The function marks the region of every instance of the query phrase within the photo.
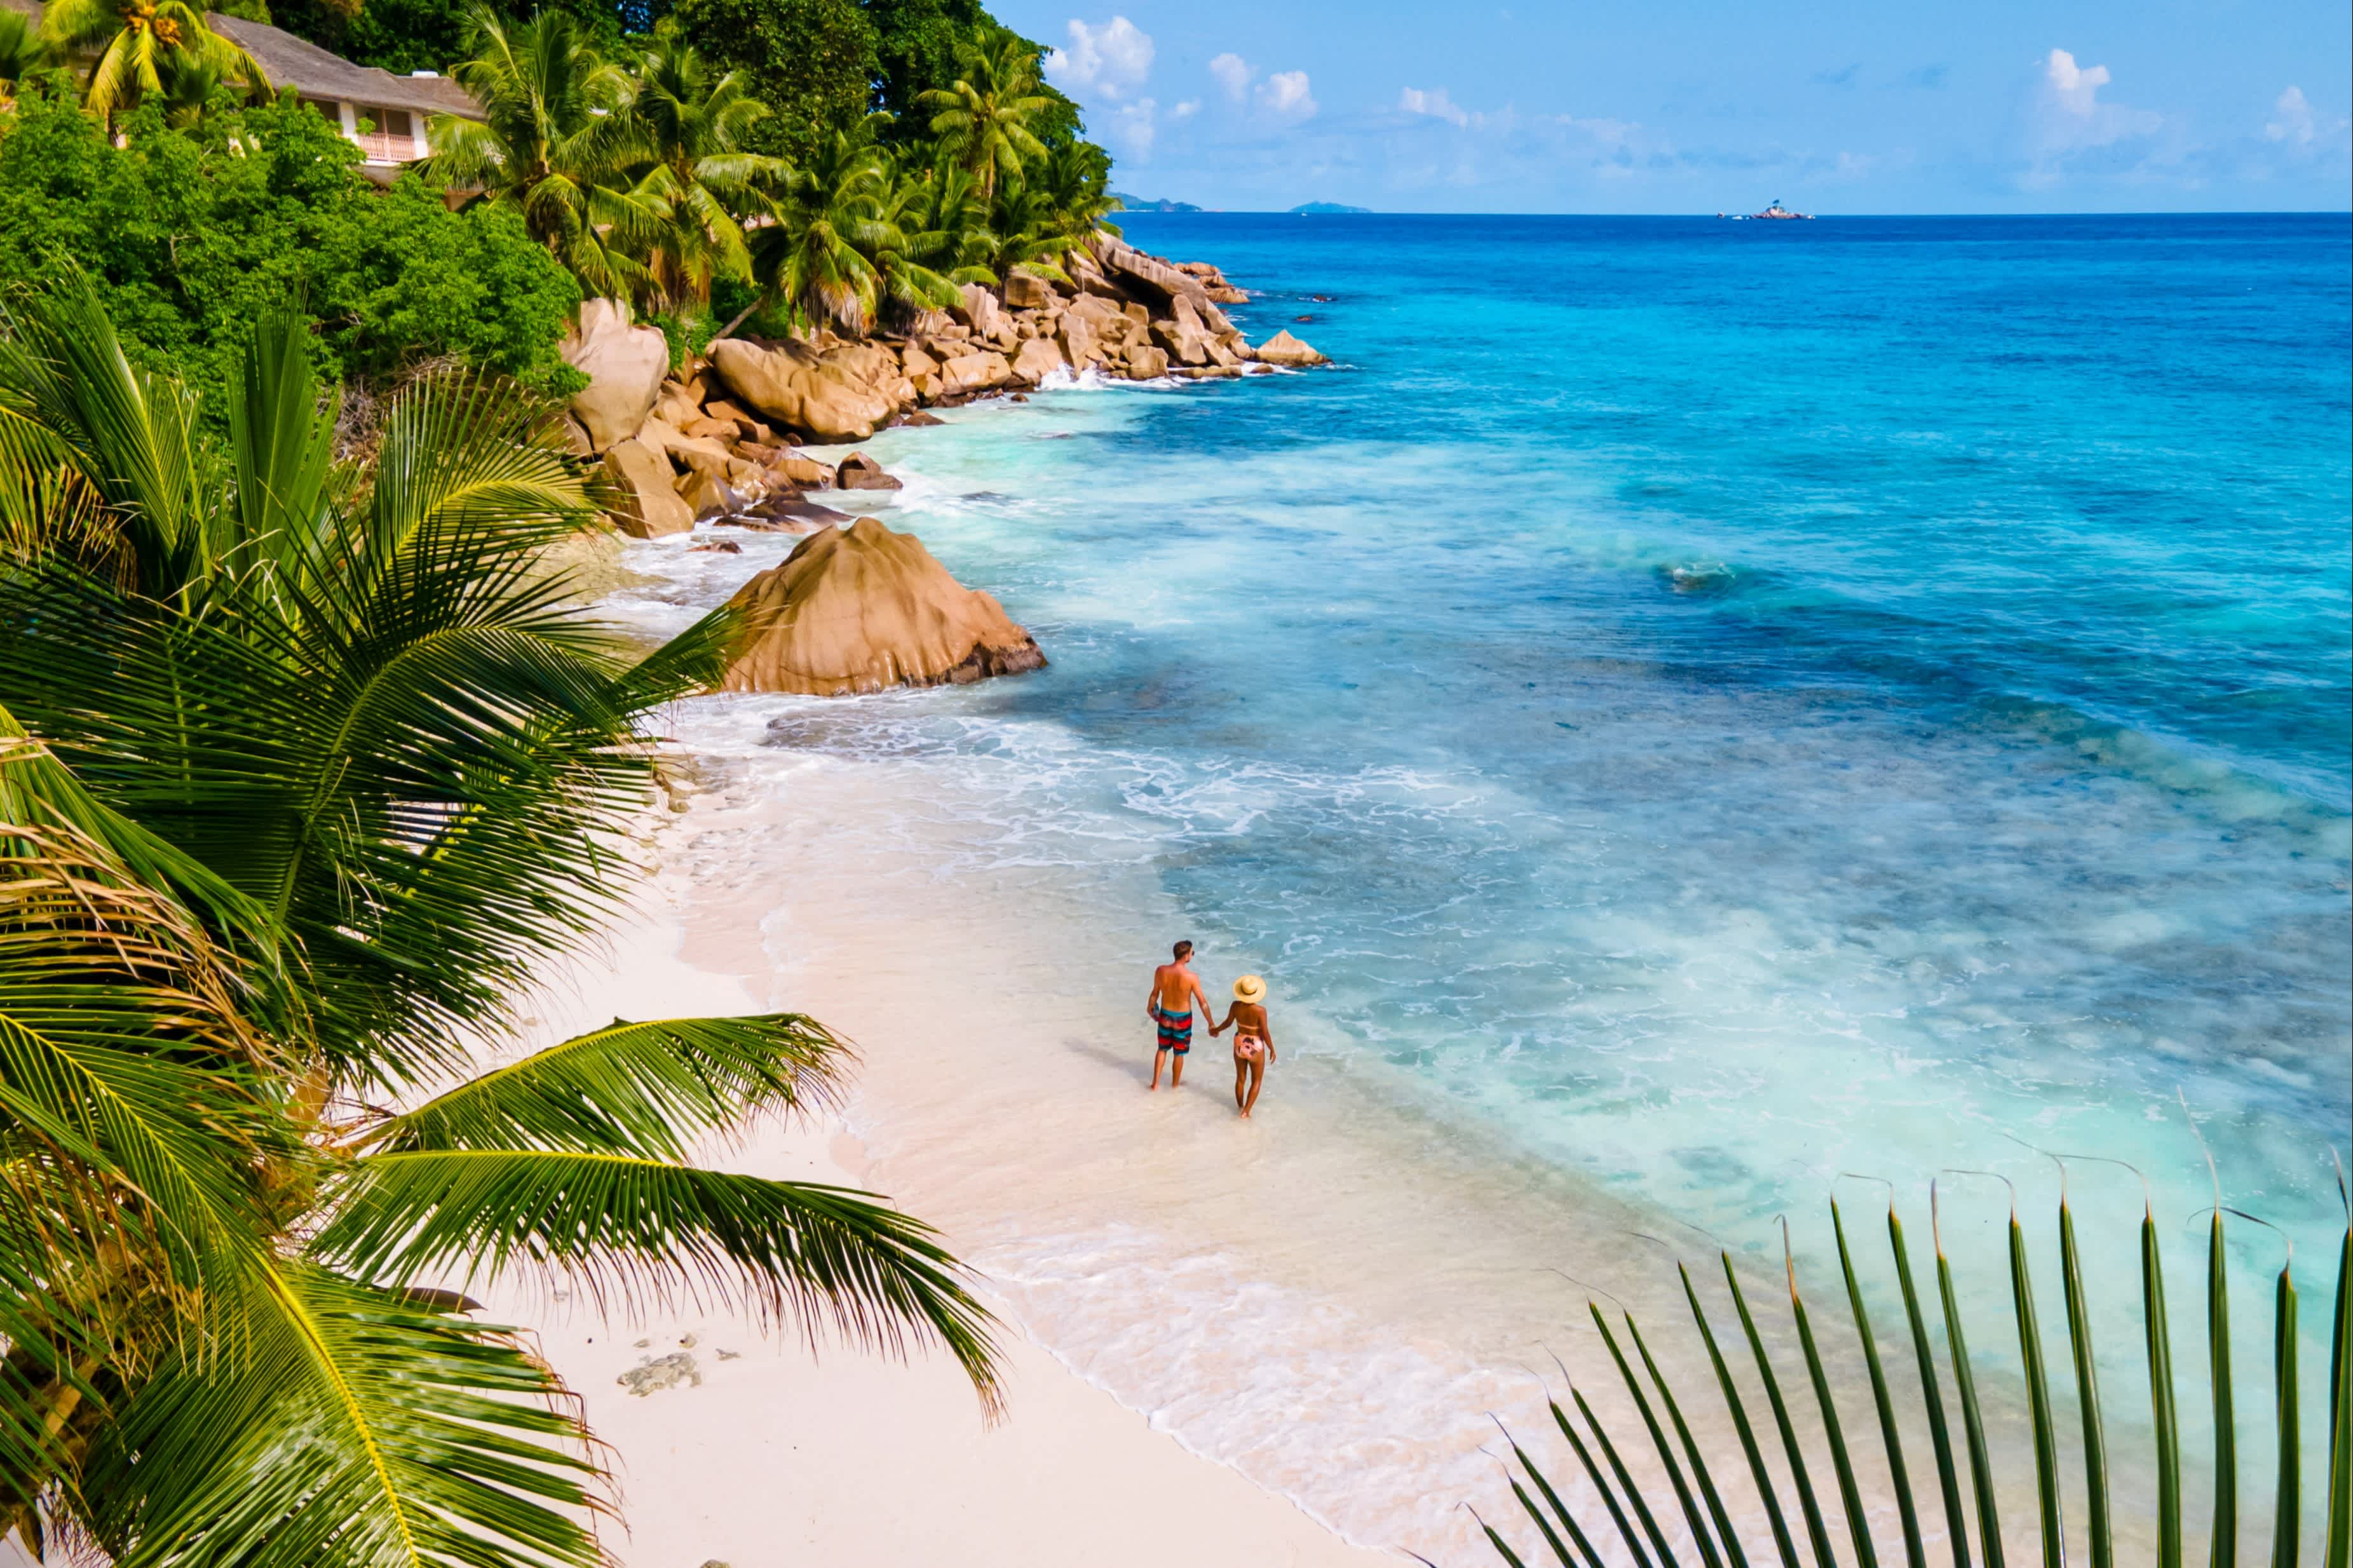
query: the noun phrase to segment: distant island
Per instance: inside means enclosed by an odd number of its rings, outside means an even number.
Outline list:
[[[1373,209],[1328,202],[1310,202],[1293,207],[1290,211],[1293,215],[1310,216],[1338,215],[1369,215]]]
[[[1111,196],[1126,210],[1167,213],[1198,213],[1205,210],[1198,205],[1164,198],[1147,199],[1112,191]]]

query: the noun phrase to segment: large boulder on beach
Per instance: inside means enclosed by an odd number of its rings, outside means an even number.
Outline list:
[[[995,597],[959,584],[916,538],[865,517],[846,529],[828,528],[809,537],[780,565],[753,579],[729,601],[742,618],[741,642],[721,682],[722,689],[832,696],[880,691],[895,687],[963,683],[1038,668],[1046,662],[1033,637],[1008,618]]]
[[[1327,358],[1285,330],[1257,347],[1253,356],[1261,363],[1281,366],[1303,366],[1327,363]]]
[[[628,438],[616,442],[603,456],[604,477],[615,503],[607,514],[618,531],[637,538],[659,537],[691,531],[694,521],[693,510],[675,490],[670,463],[663,453],[636,439]]]
[[[1163,259],[1140,251],[1099,231],[1089,244],[1106,278],[1119,285],[1130,299],[1169,308],[1179,298],[1191,300],[1196,308],[1214,307],[1201,280]]]
[[[1048,280],[1017,268],[1008,271],[1004,281],[1004,304],[1015,310],[1042,310],[1054,302],[1055,296]]]
[[[971,329],[976,337],[994,340],[1010,334],[1011,329],[995,295],[980,284],[968,283],[961,286],[959,302],[949,308],[953,318]]]
[[[711,345],[711,364],[736,401],[819,442],[865,441],[898,410],[893,401],[860,374],[865,357],[825,353],[809,344],[788,340],[766,347],[731,338]]]
[[[573,398],[570,408],[595,450],[600,452],[635,435],[653,409],[670,368],[670,349],[660,331],[632,325],[626,303],[600,298],[583,303],[577,325],[561,350],[565,362],[589,377],[590,384]]]
[[[1012,362],[1013,378],[1031,385],[1039,384],[1049,375],[1064,368],[1063,354],[1052,338],[1041,336],[1024,340]]]
[[[943,366],[938,378],[944,395],[970,395],[1003,385],[1012,375],[1011,366],[1003,354],[990,350],[952,358]]]
[[[1102,356],[1094,329],[1086,317],[1072,310],[1061,316],[1058,323],[1057,340],[1064,358],[1074,371],[1082,370],[1091,364],[1099,362]]]

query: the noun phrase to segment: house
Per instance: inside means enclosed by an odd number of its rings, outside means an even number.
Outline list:
[[[428,155],[427,121],[437,113],[479,120],[481,113],[471,97],[452,79],[430,71],[400,76],[375,68],[359,66],[280,28],[216,13],[206,16],[208,26],[247,51],[263,68],[274,90],[292,89],[303,102],[339,125],[344,136],[363,149],[366,174],[387,184],[402,166]],[[1,4],[28,15],[37,26],[43,8],[37,0],[0,0]]]

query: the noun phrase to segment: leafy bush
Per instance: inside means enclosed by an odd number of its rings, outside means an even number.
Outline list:
[[[831,132],[854,123],[869,110],[870,84],[878,71],[876,31],[857,0],[681,0],[671,12],[687,41],[722,67],[746,71],[754,95],[773,110],[754,134],[755,150],[802,160],[813,153]]]
[[[294,298],[317,320],[322,365],[331,374],[385,384],[423,361],[444,359],[501,373],[550,395],[575,390],[581,380],[558,356],[566,321],[580,302],[577,284],[509,212],[448,211],[439,194],[412,175],[380,192],[359,172],[360,152],[321,116],[288,100],[238,109],[223,98],[195,131],[169,132],[152,108],[130,115],[120,148],[76,104],[65,84],[52,78],[0,115],[0,289],[47,278],[69,258],[92,274],[134,357],[201,390],[216,419],[225,369],[252,319]]]

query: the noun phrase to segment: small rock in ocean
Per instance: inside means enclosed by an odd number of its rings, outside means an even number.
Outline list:
[[[617,1385],[628,1388],[633,1396],[641,1397],[684,1384],[700,1387],[702,1381],[693,1358],[682,1352],[674,1352],[661,1357],[642,1359],[639,1365],[618,1375],[616,1380]]]
[[[712,552],[736,554],[741,553],[741,544],[733,541],[722,541],[691,546],[690,552]]]
[[[1308,296],[1312,302],[1333,302],[1335,297],[1320,293]]]
[[[853,452],[838,466],[835,481],[838,488],[846,490],[898,489],[902,482],[885,472],[880,463],[861,452]]]
[[[937,426],[944,425],[946,422],[925,411],[919,410],[907,416],[901,423],[903,426],[913,427]]]
[[[1312,323],[1316,318],[1311,314],[1301,314],[1293,317],[1294,321],[1300,323]]]

